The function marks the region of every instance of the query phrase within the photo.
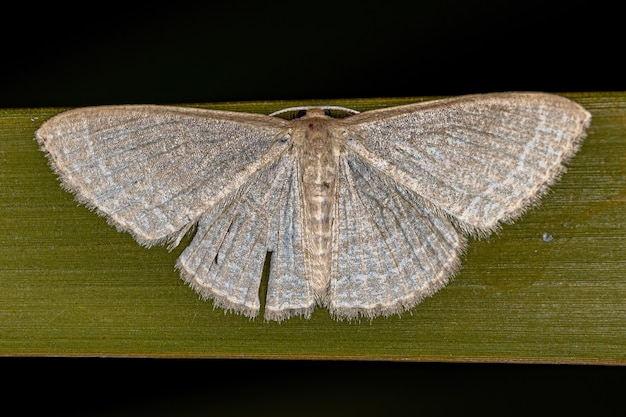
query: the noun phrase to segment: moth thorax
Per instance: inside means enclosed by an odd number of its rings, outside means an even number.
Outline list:
[[[331,139],[327,129],[323,122],[314,119],[309,121],[309,128],[306,132],[302,149],[302,182],[305,206],[305,217],[306,237],[311,257],[311,276],[318,299],[323,299],[328,285],[330,270],[333,216],[335,200],[335,189],[336,169]]]

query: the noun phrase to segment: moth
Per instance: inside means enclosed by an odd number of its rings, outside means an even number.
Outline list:
[[[78,108],[52,117],[35,134],[62,186],[120,230],[131,233],[138,243],[147,247],[165,243],[174,248],[188,232],[195,230],[195,237],[176,262],[183,279],[205,299],[213,300],[214,305],[254,318],[261,312],[259,291],[265,260],[269,257],[269,277],[263,315],[266,320],[284,320],[296,315],[308,318],[317,306],[326,307],[335,319],[370,318],[402,313],[442,288],[458,270],[468,236],[483,237],[515,219],[536,202],[561,175],[583,141],[591,116],[583,107],[563,97],[542,93],[493,93],[444,99],[364,112],[335,107],[301,107],[267,115],[150,105],[130,105]],[[292,120],[279,117],[296,113]]]

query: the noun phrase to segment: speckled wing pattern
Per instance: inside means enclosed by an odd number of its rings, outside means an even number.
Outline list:
[[[283,153],[287,147],[285,121],[260,115],[215,111],[191,108],[145,105],[80,108],[59,114],[43,125],[37,132],[36,136],[64,187],[75,194],[78,200],[97,210],[119,229],[130,232],[139,243],[149,246],[165,242],[177,243],[206,210],[234,193],[252,176],[269,165]]]
[[[165,106],[113,106],[78,109],[63,113],[46,122],[35,135],[63,186],[121,230],[130,232],[141,245],[176,244],[196,225],[195,238],[178,259],[177,266],[184,280],[204,298],[213,299],[214,305],[255,318],[262,310],[258,292],[267,253],[271,253],[264,318],[281,321],[295,315],[309,317],[316,306],[326,306],[336,319],[350,319],[395,314],[412,307],[444,286],[458,269],[467,234],[485,236],[502,223],[512,221],[537,200],[564,171],[564,164],[575,154],[583,140],[591,116],[579,105],[562,97],[540,93],[498,93],[446,99],[361,113],[342,119],[318,118],[296,122],[268,116]],[[301,149],[309,132],[326,145],[306,154],[309,166],[303,166]],[[316,241],[324,259],[313,262],[309,242]],[[319,274],[327,264],[329,272],[320,290]],[[331,239],[329,253],[324,252],[324,239]],[[322,224],[330,220],[330,238]],[[333,212],[327,216],[319,211],[327,208]],[[317,166],[333,159],[332,166]]]
[[[481,95],[472,95],[395,107],[358,114],[347,119],[351,127],[349,145],[366,162],[418,194],[454,219],[463,230],[484,235],[496,229],[499,223],[513,220],[546,192],[548,188],[565,170],[564,164],[577,152],[585,136],[585,130],[590,121],[590,114],[579,105],[562,97],[543,93],[494,93]]]
[[[235,198],[227,204],[214,207],[200,218],[194,240],[179,257],[177,265],[186,281],[205,298],[211,298],[218,306],[238,312],[250,317],[256,317],[260,310],[259,290],[265,258],[268,251],[272,253],[264,316],[268,319],[281,320],[295,314],[309,316],[315,306],[314,296],[305,272],[305,252],[303,246],[302,198],[299,193],[297,165],[292,154],[287,154],[262,171],[239,191]]]
[[[345,119],[346,150],[342,159],[338,211],[335,221],[334,257],[330,287],[330,311],[341,317],[372,317],[400,312],[413,306],[445,285],[460,266],[460,254],[466,246],[465,234],[485,236],[497,228],[501,222],[511,222],[540,198],[565,169],[564,165],[578,151],[591,116],[579,105],[562,97],[540,93],[497,93],[459,97],[395,107],[358,114]]]
[[[337,210],[334,225],[333,259],[332,263],[329,296],[329,309],[333,315],[346,318],[369,317],[398,313],[412,307],[444,286],[460,265],[460,253],[465,247],[466,238],[456,230],[451,221],[416,194],[377,171],[355,155],[348,154],[341,158]]]

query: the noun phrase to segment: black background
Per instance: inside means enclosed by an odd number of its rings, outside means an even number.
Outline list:
[[[60,10],[56,2],[18,4],[14,13],[4,15],[0,88],[0,107],[33,106],[78,106],[95,104],[207,102],[241,100],[377,97],[459,94],[507,90],[574,91],[625,90],[623,55],[623,22],[621,9],[604,7],[601,2],[574,2],[526,1],[522,2],[438,0],[427,3],[386,0],[382,2],[312,0],[284,2],[214,1],[203,4],[180,2],[139,5],[135,3],[107,2],[88,7],[75,5]]]
[[[0,107],[77,106],[98,104],[211,102],[215,101],[448,95],[505,90],[576,91],[626,90],[623,59],[624,22],[621,10],[598,2],[512,2],[492,1],[368,2],[330,1],[259,2],[149,3],[88,2],[59,7],[58,2],[12,4],[12,10],[3,12],[0,76]],[[303,361],[105,359],[99,358],[2,358],[0,364],[5,387],[2,396],[3,408],[68,415],[167,415],[228,414],[228,410],[255,415],[430,415],[494,413],[502,414],[581,411],[599,415],[619,404],[626,378],[622,368],[603,366],[467,364]]]

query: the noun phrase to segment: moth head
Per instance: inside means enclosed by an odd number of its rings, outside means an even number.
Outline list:
[[[360,112],[355,110],[337,106],[303,106],[301,107],[293,107],[284,109],[270,114],[270,116],[278,117],[289,120],[303,119],[313,117],[318,117],[345,118]]]

